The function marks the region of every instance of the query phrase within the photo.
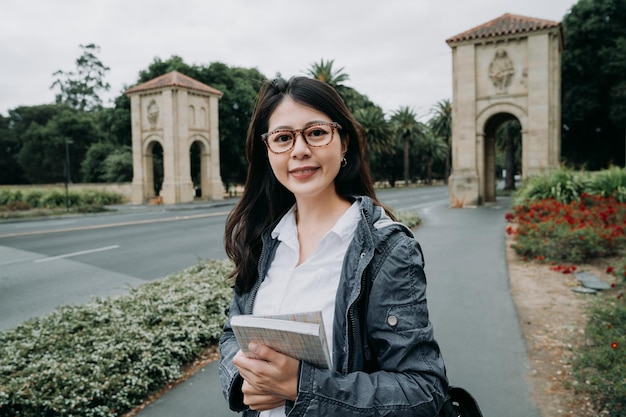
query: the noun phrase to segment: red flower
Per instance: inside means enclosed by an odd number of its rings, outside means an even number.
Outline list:
[[[613,273],[614,269],[614,267],[610,266],[606,268],[606,273]]]
[[[618,343],[617,342],[613,342],[612,344],[611,342],[611,347],[612,349],[616,349],[618,347]]]

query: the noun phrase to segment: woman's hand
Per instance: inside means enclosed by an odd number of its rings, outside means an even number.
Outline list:
[[[284,404],[285,400],[296,401],[298,379],[299,361],[288,356],[275,351],[267,346],[251,343],[249,347],[255,358],[246,357],[240,350],[234,358],[233,362],[244,380],[242,391],[244,395],[244,403],[254,410],[262,411],[278,407]]]

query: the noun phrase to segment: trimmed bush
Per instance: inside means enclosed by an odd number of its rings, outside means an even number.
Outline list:
[[[181,377],[183,365],[192,362],[204,348],[217,342],[222,332],[231,297],[230,285],[225,278],[233,267],[229,261],[209,261],[131,290],[129,294],[114,298],[100,299],[86,305],[62,307],[49,316],[28,321],[12,330],[0,333],[0,415],[29,417],[52,416],[108,416],[120,415],[141,403],[152,393]]]
[[[395,213],[398,222],[402,223],[408,227],[412,229],[420,225],[421,223],[421,219],[418,214],[414,211],[399,211]]]
[[[6,206],[10,211],[12,207],[26,207],[25,204],[34,209],[48,209],[52,210],[64,208],[68,205],[70,209],[75,209],[80,212],[95,212],[102,211],[103,206],[121,203],[123,199],[122,195],[115,193],[104,191],[89,190],[81,191],[70,191],[67,195],[64,189],[55,189],[50,191],[34,190],[22,193],[22,191],[0,190],[0,206]]]

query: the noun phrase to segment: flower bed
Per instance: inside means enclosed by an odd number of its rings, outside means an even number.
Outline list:
[[[517,242],[511,246],[522,259],[540,262],[550,262],[553,270],[567,274],[575,273],[580,269],[575,265],[592,261],[597,258],[614,259],[614,264],[607,267],[606,272],[616,277],[611,290],[600,294],[588,313],[588,319],[585,329],[585,338],[580,349],[576,352],[572,366],[576,380],[575,389],[591,398],[599,413],[611,417],[622,417],[626,411],[626,302],[624,297],[626,283],[626,169],[613,168],[599,173],[574,173],[564,169],[528,181],[518,193],[513,210],[505,215],[510,224],[506,229],[506,233],[515,237]]]
[[[530,259],[560,261],[576,263],[584,262],[599,257],[615,256],[626,246],[626,203],[619,202],[613,197],[593,196],[582,192],[580,200],[566,203],[549,198],[516,206],[512,213],[507,213],[507,220],[517,223],[517,228],[509,226],[506,233],[517,235],[517,242],[513,247],[519,255]]]

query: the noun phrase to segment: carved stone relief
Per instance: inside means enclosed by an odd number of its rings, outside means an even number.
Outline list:
[[[498,93],[502,94],[507,93],[507,89],[511,84],[513,76],[515,72],[514,64],[508,56],[506,50],[502,49],[498,49],[489,67],[489,77],[496,88]]]
[[[155,99],[151,100],[147,108],[147,118],[150,125],[151,130],[152,129],[156,128],[157,123],[159,114],[159,110],[158,105],[157,106]]]

